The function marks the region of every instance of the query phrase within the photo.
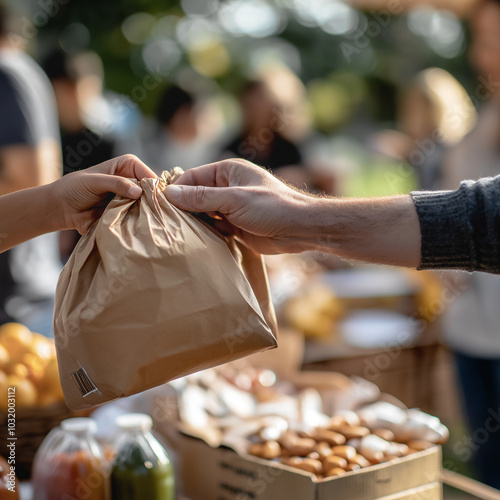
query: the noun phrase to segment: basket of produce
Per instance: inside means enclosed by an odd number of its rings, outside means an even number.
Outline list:
[[[2,454],[7,460],[14,460],[16,474],[21,480],[29,477],[35,452],[49,431],[63,420],[74,415],[64,403],[64,399],[59,379],[58,368],[54,344],[52,340],[31,331],[23,325],[16,323],[8,323],[0,326],[0,438],[3,443],[16,443],[10,449],[4,446]]]

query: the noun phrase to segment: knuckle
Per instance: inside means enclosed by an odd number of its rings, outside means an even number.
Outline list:
[[[122,188],[129,187],[129,185],[128,181],[124,178],[116,176],[115,180],[115,184],[117,188]]]
[[[195,186],[193,190],[192,191],[192,203],[196,206],[201,206],[204,202],[206,198],[206,190],[204,186]]]
[[[139,161],[140,161],[138,157],[136,155],[129,153],[122,155],[123,160],[128,162],[135,163]]]

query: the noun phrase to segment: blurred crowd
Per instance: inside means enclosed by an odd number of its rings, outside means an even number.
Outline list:
[[[13,43],[16,21],[0,6],[0,195],[48,182],[61,175],[84,169],[121,153],[134,153],[159,174],[176,166],[186,169],[225,158],[240,157],[256,163],[296,187],[321,195],[353,194],[353,181],[361,172],[332,154],[330,139],[313,128],[304,82],[286,65],[274,60],[255,71],[232,92],[233,100],[224,102],[212,89],[195,89],[181,81],[162,81],[153,113],[143,117],[127,98],[106,90],[104,66],[98,53],[90,51],[67,51],[54,43],[36,63],[19,43]],[[454,75],[438,67],[425,68],[413,76],[397,97],[396,119],[392,127],[382,123],[370,130],[354,145],[368,157],[367,163],[375,165],[382,158],[395,168],[396,188],[455,189],[461,179],[500,175],[500,1],[487,0],[476,9],[468,21],[471,37],[467,58],[478,77],[474,95],[469,94]],[[465,290],[446,310],[444,326],[446,340],[454,354],[466,412],[471,430],[485,427],[489,410],[500,408],[500,281],[496,275],[459,274]],[[16,320],[45,335],[52,335],[52,309],[56,282],[61,266],[75,248],[79,235],[75,232],[42,236],[0,255],[0,323]],[[494,431],[476,451],[479,478],[500,489],[500,432]],[[374,168],[368,174],[370,180],[388,173]],[[373,194],[363,188],[354,194]],[[116,103],[124,103],[118,115]]]

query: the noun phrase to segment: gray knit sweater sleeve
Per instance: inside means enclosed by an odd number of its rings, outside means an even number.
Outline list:
[[[472,271],[482,271],[500,274],[500,176],[492,178],[485,178],[478,181],[463,181],[458,191],[418,192],[411,193],[417,212],[420,224],[422,242],[421,247],[421,261],[419,269],[451,268]]]

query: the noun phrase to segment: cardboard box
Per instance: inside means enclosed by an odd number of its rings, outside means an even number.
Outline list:
[[[227,447],[207,444],[196,432],[171,419],[155,419],[155,428],[164,436],[175,451],[177,476],[180,480],[181,493],[189,500],[442,500],[441,475],[441,447],[439,446],[402,458],[356,471],[347,475],[320,481],[314,476],[303,471],[249,455],[238,454]],[[254,366],[273,369],[282,379],[290,381],[300,388],[314,387],[320,392],[328,414],[333,414],[338,409],[352,408],[356,398],[355,381],[340,373],[324,372],[299,372],[298,367],[302,354],[303,345],[302,336],[289,332],[281,335],[280,348],[272,353],[268,352],[252,356],[250,360]],[[381,394],[375,386],[374,400],[385,400],[405,408],[400,401]]]
[[[442,484],[439,482],[435,482],[419,487],[410,489],[400,493],[384,497],[376,500],[442,500]]]
[[[213,448],[200,439],[182,434],[176,446],[177,458],[184,495],[193,500],[365,500],[441,500],[441,448],[438,446],[406,457],[353,472],[347,475],[320,481],[314,476],[303,471],[248,455],[239,457],[234,451],[224,447]]]

